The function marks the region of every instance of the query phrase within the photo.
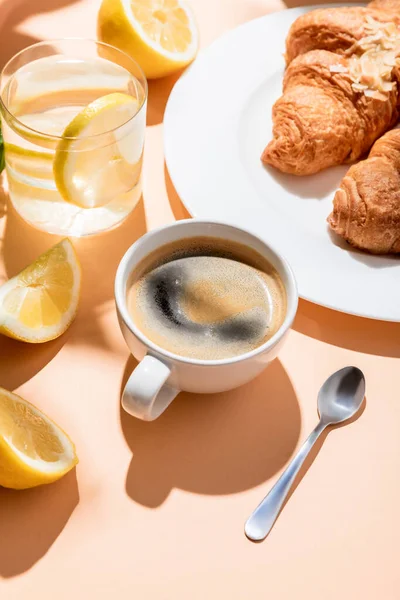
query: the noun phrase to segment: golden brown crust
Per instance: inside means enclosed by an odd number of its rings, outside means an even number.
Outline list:
[[[354,246],[368,252],[377,254],[400,253],[400,129],[395,129],[387,133],[373,145],[368,158],[351,167],[342,181],[339,189],[336,193],[333,202],[333,210],[328,219],[328,223],[333,231]]]
[[[368,98],[362,93],[353,91],[352,81],[348,73],[330,71],[334,66],[346,67],[347,59],[334,53],[323,50],[315,50],[299,56],[290,63],[285,75],[283,85],[284,94],[273,106],[273,139],[266,147],[261,158],[263,162],[284,172],[299,175],[309,175],[328,167],[354,161],[367,152],[374,140],[394,124],[398,117],[397,106],[397,87],[390,93],[385,101]]]
[[[392,15],[396,15],[396,13],[400,14],[400,0],[374,0],[368,4],[368,8],[380,10],[385,11],[392,13]]]
[[[326,50],[343,55],[359,40],[365,35],[365,26],[367,14],[380,22],[392,22],[396,17],[381,10],[374,10],[369,4],[369,8],[361,7],[346,7],[322,9],[317,9],[301,16],[294,22],[289,31],[286,41],[286,59],[288,64],[296,57],[309,51],[317,49]],[[400,1],[376,0],[375,4],[386,6],[388,11],[390,5],[396,5],[400,16]]]

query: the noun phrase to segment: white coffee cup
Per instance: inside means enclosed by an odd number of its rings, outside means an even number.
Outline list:
[[[132,354],[139,362],[127,382],[122,397],[123,408],[130,414],[138,418],[149,421],[156,419],[180,392],[208,393],[223,392],[245,384],[254,378],[276,357],[294,319],[298,303],[297,287],[294,275],[286,260],[266,243],[248,231],[221,222],[193,219],[189,218],[147,233],[130,247],[121,261],[117,271],[115,283],[115,297],[119,323],[126,342]],[[283,323],[277,332],[266,342],[250,352],[230,358],[215,360],[202,360],[176,355],[158,346],[145,336],[132,319],[127,306],[127,296],[131,273],[145,257],[162,246],[178,240],[198,236],[207,236],[220,238],[245,245],[255,250],[269,261],[278,272],[285,286],[287,297],[287,312]]]

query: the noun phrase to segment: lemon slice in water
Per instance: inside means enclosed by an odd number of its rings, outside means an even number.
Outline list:
[[[138,100],[127,94],[116,92],[98,98],[89,104],[71,120],[65,129],[56,149],[53,168],[56,186],[64,200],[84,208],[95,208],[105,205],[118,195],[131,190],[138,182],[141,167],[140,160],[133,164],[130,160],[130,145],[134,145],[131,128],[129,122],[139,109]]]
[[[63,430],[34,406],[20,397],[0,387],[0,486],[16,489],[22,489],[56,481],[73,468],[78,462],[74,444]]]
[[[0,332],[10,337],[28,342],[36,343],[45,342],[61,335],[70,325],[76,314],[79,300],[81,277],[81,271],[78,259],[72,244],[69,239],[65,239],[43,254],[34,262],[19,274],[0,287]]]
[[[53,162],[54,154],[50,152],[33,150],[25,147],[13,144],[7,143],[5,147],[7,154],[7,164],[8,168],[23,176],[49,180],[53,179]]]

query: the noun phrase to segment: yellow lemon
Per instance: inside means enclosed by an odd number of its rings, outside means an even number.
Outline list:
[[[78,462],[74,444],[63,430],[37,408],[22,398],[0,387],[0,486],[16,489],[23,489],[56,481],[73,468]]]
[[[180,69],[192,62],[198,51],[199,40],[198,31],[192,11],[186,3],[180,0],[103,0],[98,17],[98,38],[102,41],[112,45],[127,53],[140,64],[147,78],[163,77]]]
[[[80,265],[74,249],[69,239],[65,239],[41,256],[18,275],[14,277],[0,287],[0,332],[10,337],[27,342],[38,343],[53,339],[64,333],[76,315],[79,300],[81,277]]]

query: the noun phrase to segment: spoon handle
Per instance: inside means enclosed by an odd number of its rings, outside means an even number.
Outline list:
[[[318,438],[327,425],[320,421],[316,427],[303,444],[295,457],[288,466],[279,479],[267,495],[249,517],[245,524],[245,533],[248,538],[255,541],[259,541],[265,538],[270,531],[279,513],[293,483],[298,473],[310,451]]]

